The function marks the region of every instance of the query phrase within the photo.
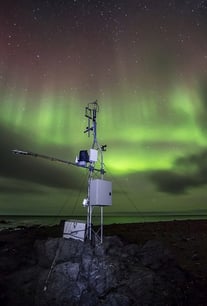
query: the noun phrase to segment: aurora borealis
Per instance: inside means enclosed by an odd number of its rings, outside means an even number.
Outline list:
[[[78,214],[83,212],[81,205],[85,193],[87,173],[83,170],[39,159],[12,155],[11,149],[21,149],[49,155],[72,161],[81,149],[89,149],[92,140],[83,133],[88,123],[83,113],[87,104],[97,99],[100,107],[98,115],[98,137],[101,144],[107,144],[107,151],[104,155],[107,174],[106,178],[113,181],[113,206],[106,211],[111,213],[170,212],[200,213],[207,209],[207,41],[207,0],[160,1],[144,0],[137,1],[59,0],[21,0],[16,2],[9,0],[0,5],[0,138],[1,142],[0,163],[0,214]]]

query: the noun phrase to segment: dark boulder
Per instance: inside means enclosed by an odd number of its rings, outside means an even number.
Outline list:
[[[180,305],[187,305],[186,294],[187,282],[188,282],[186,274],[177,265],[171,253],[158,241],[149,241],[142,247],[134,244],[126,245],[117,237],[106,237],[104,244],[93,247],[88,243],[84,243],[76,240],[66,240],[62,239],[46,242],[44,248],[46,251],[45,255],[53,264],[50,269],[44,270],[39,274],[39,279],[36,294],[36,300],[35,305],[41,306],[52,305],[72,305],[76,306],[111,305]],[[55,252],[50,246],[54,244],[58,248]],[[48,254],[53,250],[54,261]],[[38,262],[42,263],[43,258],[39,258]],[[36,252],[42,257],[44,253]]]
[[[146,242],[143,246],[135,244],[128,244],[116,236],[105,237],[103,244],[92,245],[89,241],[83,242],[72,239],[54,238],[38,240],[25,240],[25,231],[14,234],[19,239],[9,243],[2,241],[2,247],[0,251],[1,266],[0,293],[0,306],[18,306],[22,305],[39,306],[99,306],[108,305],[115,306],[150,305],[154,306],[175,305],[192,305],[189,296],[189,284],[193,282],[193,278],[178,266],[172,254],[161,242],[153,240]]]

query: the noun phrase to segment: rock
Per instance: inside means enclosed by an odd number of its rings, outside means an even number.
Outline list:
[[[56,263],[59,263],[71,260],[72,261],[79,261],[81,256],[84,245],[81,241],[72,239],[54,238],[53,239],[49,239],[45,241],[44,240],[36,241],[35,246],[39,265],[45,268],[49,268],[52,264],[53,261],[55,260]]]
[[[58,247],[59,240],[58,238],[54,238],[54,239],[43,240],[39,240],[35,242],[35,249],[38,261],[38,263],[41,267],[48,268],[50,267],[56,255],[56,254]]]
[[[99,296],[103,295],[107,292],[117,287],[118,283],[119,273],[119,262],[113,263],[110,259],[106,258],[98,258],[94,257],[91,264],[90,269],[90,271],[88,281],[89,288],[95,290]]]
[[[84,247],[84,243],[82,241],[73,239],[67,239],[61,238],[59,241],[59,252],[56,261],[57,263],[62,262],[69,261],[76,262],[80,262]]]
[[[126,296],[122,294],[116,293],[109,293],[106,298],[104,302],[104,305],[117,306],[128,306],[132,305],[132,301],[130,301],[130,299]],[[88,305],[90,305],[89,303]]]
[[[81,296],[79,301],[79,305],[84,306],[98,306],[100,305],[100,301],[96,293],[97,292],[92,291],[88,290],[90,291],[84,291]],[[110,305],[109,303],[108,305]]]
[[[53,269],[47,283],[47,290],[43,293],[38,289],[36,293],[36,305],[40,306],[51,305],[75,305],[79,306],[90,305],[172,305],[176,303],[183,306],[184,296],[180,288],[187,286],[187,279],[184,272],[176,266],[173,257],[167,249],[158,241],[149,241],[142,248],[134,244],[129,245],[125,245],[116,237],[110,237],[105,240],[104,245],[93,248],[89,243],[85,243],[75,240],[61,241],[59,244],[60,250]],[[45,270],[41,272],[39,278],[39,283],[38,288],[43,288],[46,278]],[[179,293],[177,300],[175,297],[175,293]],[[48,247],[54,244],[51,242]]]
[[[42,289],[37,291],[36,301],[36,305],[48,305],[48,303],[51,305],[68,305],[69,302],[71,306],[72,305],[77,305],[84,287],[80,286],[77,280],[79,271],[79,264],[77,263],[66,262],[57,265],[52,272],[48,283],[46,284],[44,278],[41,279],[41,286],[38,287]],[[44,286],[44,282],[47,286]]]
[[[72,239],[52,238],[45,240],[38,240],[30,250],[34,257],[32,261],[29,261],[24,251],[24,258],[18,257],[17,265],[13,266],[15,270],[4,277],[4,282],[0,279],[0,286],[1,290],[0,299],[1,305],[8,305],[55,306],[62,306],[66,305],[77,306],[106,306],[157,305],[188,305],[186,298],[189,282],[189,278],[183,270],[179,268],[174,258],[170,252],[161,242],[153,240],[149,241],[142,246],[135,244],[127,244],[122,241],[116,236],[113,236],[104,238],[104,243],[93,246],[88,241],[84,242]],[[6,254],[12,250],[4,244],[2,250],[2,258],[6,265]],[[27,266],[22,264],[27,262]]]
[[[116,236],[112,236],[110,237],[106,237],[105,241],[104,239],[104,244],[105,254],[107,254],[111,256],[115,256],[120,255],[122,247],[123,247],[123,242]]]

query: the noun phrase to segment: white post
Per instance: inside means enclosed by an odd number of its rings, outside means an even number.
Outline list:
[[[101,211],[101,245],[103,242],[103,206],[100,207]]]

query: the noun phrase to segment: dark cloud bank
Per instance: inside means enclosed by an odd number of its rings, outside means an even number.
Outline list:
[[[62,188],[79,188],[79,182],[77,176],[71,166],[61,165],[40,159],[27,156],[16,155],[12,153],[12,149],[28,150],[25,144],[31,143],[31,139],[30,141],[2,126],[0,126],[0,141],[1,145],[0,156],[0,176],[4,178],[16,179],[20,180],[39,184],[51,187]],[[8,191],[13,186],[7,186],[6,190]],[[1,186],[1,192],[4,188],[6,186]],[[21,147],[21,144],[24,144],[24,147]],[[25,190],[27,193],[28,191],[26,188]],[[24,190],[24,187],[20,188]],[[67,173],[66,166],[68,171]]]
[[[203,186],[203,185],[207,184],[207,148],[201,152],[197,154],[193,154],[185,157],[179,158],[176,160],[174,166],[172,170],[160,171],[156,171],[150,174],[150,178],[156,185],[159,191],[174,194],[181,194],[187,192],[190,188]]]
[[[20,144],[30,143],[31,140],[26,139],[21,136],[14,133],[4,127],[0,126],[0,140],[1,144],[0,157],[0,176],[4,178],[22,180],[22,182],[35,183],[50,187],[80,189],[80,180],[73,167],[72,167],[66,165],[58,167],[56,163],[28,156],[19,156],[12,154],[11,150],[16,148],[24,150],[29,149],[20,147]],[[150,180],[157,186],[158,191],[174,194],[182,194],[186,192],[191,188],[199,187],[207,184],[207,147],[206,149],[196,154],[192,154],[175,160],[174,167],[170,170],[160,170],[151,172],[149,175]],[[29,190],[25,184],[22,184],[21,188],[15,187],[20,192],[37,192],[36,187]],[[13,190],[12,183],[11,186],[1,185],[0,192]],[[68,172],[64,169],[68,166]],[[60,150],[57,148],[59,154]]]

